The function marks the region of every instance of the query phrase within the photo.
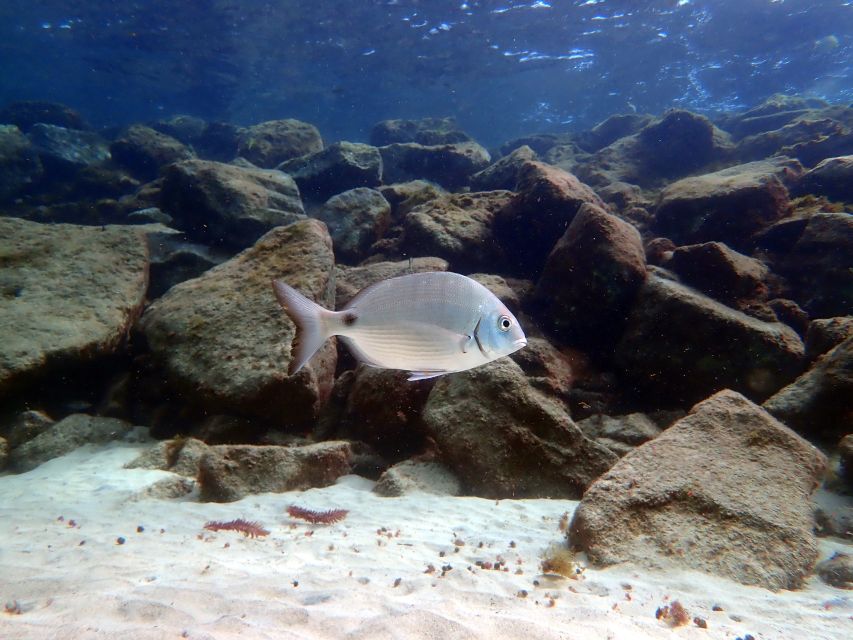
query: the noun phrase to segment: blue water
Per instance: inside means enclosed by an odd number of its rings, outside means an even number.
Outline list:
[[[256,0],[130,1],[4,0],[0,5],[0,103],[28,99],[59,101],[73,106],[95,125],[125,124],[180,113],[245,124],[286,116],[314,123],[330,139],[365,140],[371,124],[385,118],[455,115],[462,128],[486,144],[496,144],[524,132],[586,129],[614,112],[659,112],[675,106],[710,115],[756,105],[773,93],[797,93],[843,103],[853,101],[853,3],[848,0],[679,0],[640,2],[625,0],[477,0],[328,0],[263,2]]]

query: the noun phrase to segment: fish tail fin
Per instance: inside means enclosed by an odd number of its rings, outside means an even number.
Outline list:
[[[293,375],[299,371],[331,335],[327,320],[335,314],[309,299],[291,287],[280,281],[272,280],[273,288],[278,301],[290,319],[296,325],[296,333],[292,343],[288,375]]]

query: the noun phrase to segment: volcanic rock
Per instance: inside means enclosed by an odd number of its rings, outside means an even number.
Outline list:
[[[709,242],[695,245],[688,245],[676,248],[666,266],[680,277],[681,281],[726,304],[732,304],[742,300],[764,299],[768,290],[765,282],[768,276],[768,268],[764,263],[734,251],[721,242]]]
[[[0,125],[0,200],[5,200],[19,193],[27,187],[36,183],[42,176],[43,168],[36,151],[31,145],[29,141],[15,125]]]
[[[245,129],[240,133],[237,151],[239,155],[258,167],[271,169],[288,160],[321,151],[323,147],[323,142],[318,130],[313,125],[294,119],[284,119],[264,122]]]
[[[359,262],[367,256],[373,243],[382,238],[390,223],[391,207],[379,191],[365,187],[347,190],[332,197],[320,208],[312,212],[313,216],[320,219],[326,223],[334,244],[335,255],[341,260],[349,262]]]
[[[132,125],[117,139],[110,146],[110,152],[113,160],[119,165],[125,168],[135,176],[147,180],[153,180],[158,176],[161,168],[172,163],[179,162],[194,157],[194,153],[186,146],[177,140],[171,137],[158,132],[152,128],[141,125]]]
[[[410,180],[425,179],[436,183],[450,190],[454,190],[466,185],[470,176],[488,166],[490,159],[488,151],[474,141],[435,145],[424,145],[417,143],[395,143],[379,148],[383,163],[383,176],[386,183],[402,182]]]
[[[291,175],[298,185],[304,199],[324,200],[336,194],[359,187],[374,187],[382,183],[382,160],[378,148],[366,144],[346,142],[337,142],[320,151],[283,162],[277,168]]]

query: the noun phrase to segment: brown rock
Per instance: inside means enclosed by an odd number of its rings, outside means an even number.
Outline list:
[[[396,497],[421,493],[425,493],[449,496],[456,496],[460,494],[460,487],[458,479],[447,467],[439,463],[408,460],[394,465],[386,470],[379,479],[374,487],[373,491],[379,495],[386,497]]]
[[[813,360],[831,349],[853,335],[853,317],[846,316],[833,318],[817,319],[810,322],[805,338],[806,355],[809,360]]]
[[[390,224],[390,206],[380,192],[369,188],[362,187],[339,193],[328,200],[323,206],[312,212],[313,216],[323,220],[327,225],[332,238],[336,257],[340,260],[351,262],[358,262],[366,258],[372,245],[384,235]]]
[[[520,367],[507,357],[481,367],[441,378],[435,383],[422,414],[423,421],[441,451],[440,458],[460,479],[465,493],[491,498],[532,497],[577,498],[592,481],[612,465],[617,458],[608,450],[585,437],[561,406],[532,387]]]
[[[522,145],[483,170],[472,176],[470,186],[473,191],[514,190],[517,184],[520,170],[526,162],[537,160],[537,153],[527,145]]]
[[[683,282],[724,303],[730,304],[747,299],[753,300],[766,298],[768,269],[766,265],[760,261],[736,252],[720,242],[710,242],[701,244],[681,246],[674,250],[671,258],[665,266],[676,273]]]
[[[253,246],[195,279],[178,284],[148,308],[139,325],[157,362],[162,366],[171,385],[183,391],[184,396],[207,413],[220,412],[259,417],[274,425],[308,427],[313,424],[321,403],[331,389],[336,360],[334,342],[327,343],[302,371],[291,377],[286,374],[295,328],[278,305],[270,285],[272,278],[280,278],[327,308],[334,308],[334,263],[330,238],[324,224],[315,220],[304,220],[269,232]]]
[[[469,176],[485,168],[489,163],[491,158],[487,150],[474,141],[449,144],[425,145],[417,143],[397,143],[379,147],[382,158],[384,180],[388,183],[422,179],[434,182],[449,190],[457,189],[467,184]]]
[[[558,168],[539,162],[526,162],[520,170],[518,176],[517,193],[508,204],[496,216],[494,224],[494,236],[507,254],[507,265],[511,271],[530,277],[539,275],[549,253],[564,233],[583,204],[593,204],[605,210],[606,206],[591,189],[572,174]]]
[[[600,566],[630,561],[648,567],[678,566],[727,577],[742,583],[773,589],[799,589],[813,568],[819,550],[814,536],[810,497],[822,477],[827,460],[818,450],[740,395],[727,389],[696,405],[689,414],[652,441],[630,452],[589,488],[574,515],[569,534],[571,542],[586,551],[591,561]]]
[[[591,204],[583,204],[566,232],[550,253],[537,285],[535,297],[544,310],[546,322],[551,329],[566,342],[577,345],[613,346],[619,340],[629,311],[636,295],[646,276],[645,254],[639,232],[631,225]]]
[[[849,202],[853,200],[853,155],[851,155],[824,159],[804,176],[798,186],[798,193],[807,193],[826,196],[833,199]]]
[[[240,132],[237,154],[259,167],[271,169],[290,159],[321,151],[323,147],[323,142],[318,130],[313,125],[294,119],[284,119],[264,122],[247,128]]]
[[[200,492],[199,498],[203,501],[232,502],[251,494],[300,490],[331,485],[337,478],[351,472],[356,449],[352,443],[341,441],[329,441],[303,446],[286,446],[222,445],[212,446],[200,459],[198,480]]]
[[[169,164],[192,158],[194,154],[192,150],[174,138],[142,125],[132,125],[117,139],[110,146],[110,152],[113,160],[139,178],[150,180],[157,177],[161,168]]]

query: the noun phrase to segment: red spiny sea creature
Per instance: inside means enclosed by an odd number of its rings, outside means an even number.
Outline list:
[[[333,524],[342,521],[349,512],[345,509],[333,509],[325,511],[316,511],[294,505],[287,507],[287,513],[292,517],[304,520],[313,524]]]
[[[213,521],[207,522],[204,526],[205,529],[213,531],[237,531],[243,533],[245,536],[253,538],[266,536],[270,533],[260,523],[252,521],[247,521],[243,519],[236,519],[227,522],[217,521]]]

